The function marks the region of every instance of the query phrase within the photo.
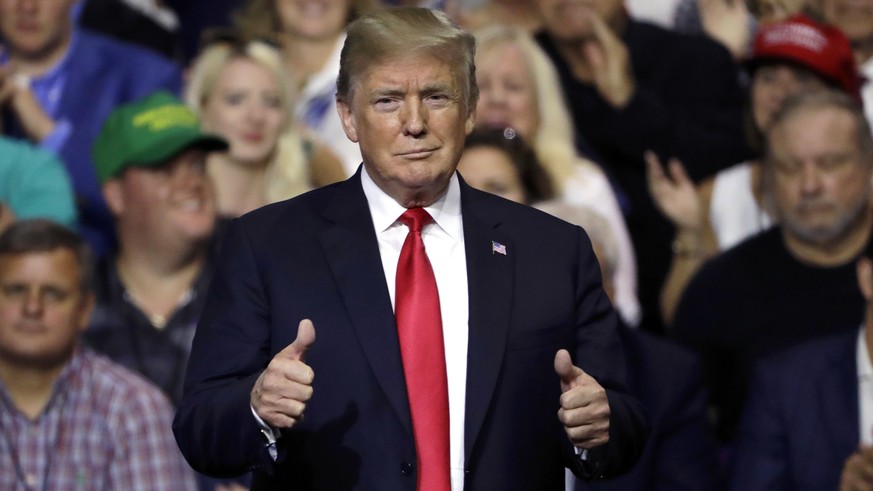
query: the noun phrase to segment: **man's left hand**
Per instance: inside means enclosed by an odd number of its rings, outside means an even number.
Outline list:
[[[573,365],[569,354],[566,350],[562,349],[556,353],[554,364],[555,370],[560,379],[562,394],[560,400],[560,408],[557,416],[564,426],[565,432],[573,444],[578,448],[589,449],[605,444],[609,441],[609,431],[610,409],[605,389],[593,378],[578,367]]]

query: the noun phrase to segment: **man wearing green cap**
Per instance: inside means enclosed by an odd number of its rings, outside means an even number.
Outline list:
[[[216,226],[213,194],[205,169],[206,152],[227,149],[226,141],[201,133],[197,117],[182,103],[168,92],[158,92],[142,100],[120,107],[110,114],[94,144],[93,156],[106,200],[115,222],[119,244],[118,253],[98,265],[97,307],[86,335],[87,342],[123,364],[143,374],[160,386],[175,403],[181,393],[182,376],[193,331],[200,312],[203,291],[210,276],[209,253]]]
[[[96,306],[84,342],[121,364],[142,374],[164,390],[175,405],[179,401],[190,346],[212,274],[212,253],[216,229],[216,217],[212,187],[204,168],[208,152],[226,150],[227,144],[223,139],[202,133],[197,116],[175,96],[162,91],[130,104],[118,107],[106,120],[93,146],[93,159],[108,207],[114,219],[119,246],[117,254],[98,263],[95,279]]]

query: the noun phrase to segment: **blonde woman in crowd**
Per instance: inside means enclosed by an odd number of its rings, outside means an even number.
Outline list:
[[[187,103],[200,115],[204,130],[221,135],[230,143],[229,151],[210,155],[208,162],[208,171],[215,185],[219,215],[235,217],[269,203],[289,198],[319,186],[344,179],[345,173],[339,160],[324,146],[305,133],[293,117],[292,87],[277,49],[261,41],[242,42],[227,40],[209,44],[192,65],[186,96]]]
[[[315,5],[310,0],[248,0],[236,19],[238,28],[248,37],[266,37],[276,39],[281,46],[282,61],[291,79],[297,95],[295,116],[316,134],[340,158],[348,175],[352,174],[361,162],[360,152],[356,144],[348,140],[342,128],[335,106],[336,81],[339,70],[340,52],[345,39],[345,28],[350,21],[379,6],[378,0],[336,0]]]
[[[555,69],[547,57],[523,29],[492,25],[475,31],[478,44],[476,59],[477,79],[480,91],[476,120],[478,126],[510,127],[531,144],[539,160],[549,173],[559,198],[571,204],[590,207],[605,217],[612,228],[617,241],[618,261],[614,281],[616,290],[615,303],[618,311],[629,325],[637,325],[641,314],[636,292],[636,263],[628,232],[617,202],[607,178],[596,165],[578,155],[574,146],[574,130],[570,116],[565,104]]]

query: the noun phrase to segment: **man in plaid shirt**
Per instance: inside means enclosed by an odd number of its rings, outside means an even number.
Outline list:
[[[148,381],[78,344],[78,334],[85,329],[94,302],[87,280],[90,263],[88,249],[75,233],[47,220],[17,222],[0,235],[0,489],[14,491],[49,490],[123,490],[130,491],[197,490],[194,475],[179,452],[171,432],[172,410],[166,396]]]

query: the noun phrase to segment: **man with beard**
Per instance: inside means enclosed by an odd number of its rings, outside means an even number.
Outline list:
[[[707,263],[692,280],[679,304],[673,328],[676,338],[701,352],[715,408],[719,435],[724,442],[732,440],[753,365],[764,355],[816,336],[830,333],[838,326],[859,325],[864,302],[856,286],[855,263],[867,244],[873,222],[869,201],[873,159],[873,140],[861,108],[846,95],[827,91],[800,94],[788,100],[775,115],[767,134],[766,151],[763,167],[765,192],[771,208],[781,225],[737,245]]]

